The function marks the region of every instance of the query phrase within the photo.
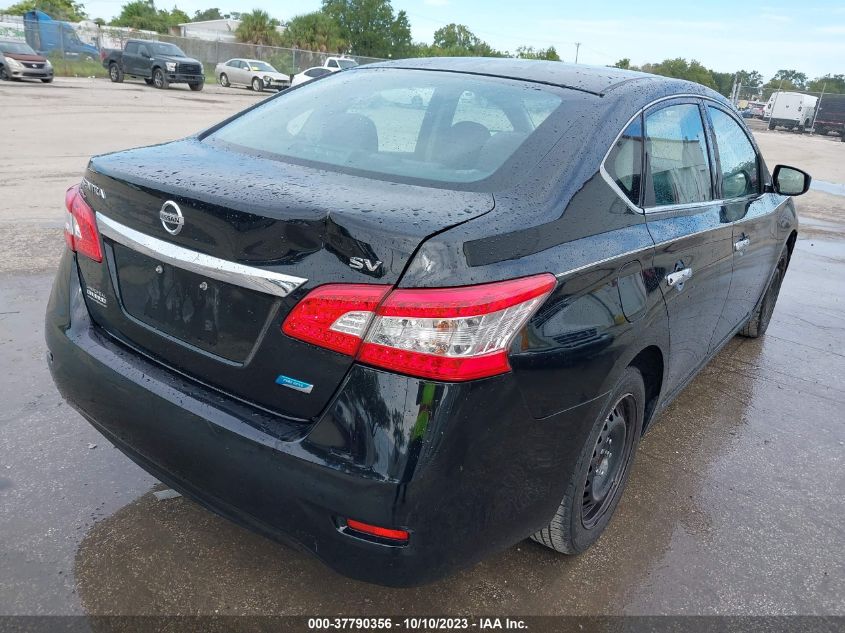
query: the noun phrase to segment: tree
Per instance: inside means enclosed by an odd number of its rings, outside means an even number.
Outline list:
[[[778,70],[777,72],[770,81],[769,84],[779,84],[782,80],[784,84],[788,84],[795,89],[804,89],[807,79],[806,74],[793,70]]]
[[[194,22],[203,21],[220,20],[225,19],[224,15],[220,12],[219,8],[214,7],[202,11],[198,10],[194,12],[194,17],[190,20]]]
[[[109,24],[116,26],[123,26],[138,29],[155,31],[161,33],[167,33],[170,27],[190,21],[188,15],[174,6],[173,10],[157,9],[153,0],[134,0],[122,6],[120,15]]]
[[[622,58],[616,62],[613,66],[614,67],[622,69],[633,69],[636,67],[632,67],[630,58]]]
[[[323,0],[322,11],[338,24],[342,36],[348,43],[353,52],[359,55],[378,57],[388,57],[401,53],[401,49],[412,49],[412,44],[409,21],[404,11],[395,14],[390,0]]]
[[[72,0],[24,0],[0,11],[0,14],[18,15],[22,15],[29,11],[35,10],[39,10],[49,15],[54,19],[72,22],[78,22],[87,19],[87,15],[81,2],[75,2]]]
[[[736,73],[737,81],[741,83],[742,86],[754,89],[758,89],[762,86],[763,82],[761,74],[755,70],[756,71],[749,71],[741,70]]]
[[[561,61],[559,56],[553,46],[550,46],[546,49],[534,49],[534,47],[528,46],[519,46],[516,51],[516,57],[522,59],[548,60],[551,61]]]
[[[696,82],[714,89],[717,87],[713,77],[712,72],[696,60],[690,60],[689,62],[683,58],[666,59],[658,64],[645,64],[642,68],[643,71],[664,76],[676,78]]]
[[[345,52],[348,48],[348,41],[343,37],[340,25],[323,11],[314,12],[294,17],[287,23],[287,27],[281,38],[283,46],[294,47],[311,51],[328,52]]]
[[[822,77],[819,77],[807,83],[806,88],[809,92],[817,92],[834,93],[845,94],[845,75],[841,74],[831,75],[829,74]]]
[[[720,72],[712,71],[711,69],[710,73],[715,86],[716,91],[723,95],[730,98],[736,76],[735,73]]]
[[[432,54],[444,56],[471,56],[500,57],[504,55],[476,36],[466,25],[451,23],[435,31],[432,49]]]
[[[239,42],[262,45],[279,45],[281,42],[281,35],[276,28],[280,23],[277,19],[271,18],[266,11],[259,9],[254,9],[252,12],[240,15],[241,23],[234,32]]]

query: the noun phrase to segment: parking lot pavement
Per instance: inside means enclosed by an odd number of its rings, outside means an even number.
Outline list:
[[[43,359],[42,322],[54,258],[62,247],[60,227],[63,188],[77,180],[89,154],[189,134],[256,100],[252,94],[162,93],[140,86],[58,80],[55,88],[0,85],[0,101],[14,104],[0,169],[4,183],[14,182],[16,207],[7,196],[0,203],[0,228],[21,238],[4,242],[4,268],[0,274],[0,400],[0,613],[189,614],[714,614],[845,614],[845,555],[842,526],[845,521],[845,415],[845,219],[845,197],[820,193],[798,200],[799,212],[808,214],[768,333],[762,340],[734,339],[674,402],[643,441],[626,494],[606,535],[587,554],[565,558],[527,541],[450,578],[426,587],[403,590],[382,588],[339,577],[312,558],[268,541],[213,515],[185,498],[158,499],[150,493],[161,486],[112,447],[57,396]],[[845,144],[761,131],[757,136],[767,160],[803,166],[815,161],[829,182],[845,183]],[[25,117],[41,108],[50,114],[34,130]],[[25,154],[23,171],[14,159]],[[42,241],[27,239],[41,230]]]

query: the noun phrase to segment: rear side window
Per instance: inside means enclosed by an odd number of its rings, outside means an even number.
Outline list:
[[[722,183],[722,197],[728,199],[741,197],[758,193],[759,189],[759,171],[756,151],[745,133],[737,122],[727,114],[715,107],[708,106],[709,113],[715,138],[715,142],[718,152]]]
[[[645,127],[649,174],[646,193],[646,206],[661,206],[702,202],[712,199],[711,175],[703,124],[698,106],[694,104],[681,104],[666,107],[648,114]]]
[[[138,50],[138,44],[133,42],[130,42],[126,44],[125,48],[125,52],[129,54],[137,54]]]
[[[611,149],[605,162],[605,169],[611,178],[631,202],[638,206],[640,197],[642,164],[642,126],[641,117],[637,117],[624,131]]]

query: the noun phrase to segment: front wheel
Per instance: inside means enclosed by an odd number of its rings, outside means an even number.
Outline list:
[[[198,82],[194,83],[190,83],[189,86],[190,90],[195,91],[202,91],[204,86],[204,82]]]
[[[263,91],[264,87],[263,83],[260,78],[256,77],[252,79],[252,87],[253,91],[258,92],[259,92]]]
[[[51,83],[53,82],[53,78],[51,77],[49,78],[42,78],[41,81],[43,83]]]
[[[221,86],[227,88],[231,86],[231,85],[227,76],[225,73],[221,73],[219,77],[219,82]]]
[[[609,401],[611,405],[597,420],[581,450],[577,463],[567,476],[564,496],[550,523],[532,536],[534,540],[563,554],[576,554],[585,550],[596,541],[606,528],[618,504],[628,478],[643,426],[645,399],[644,383],[640,370],[628,366],[617,384]]]
[[[762,299],[749,320],[739,332],[740,337],[757,338],[764,335],[770,323],[788,263],[788,251],[785,249],[779,260],[771,280]]]
[[[153,75],[153,85],[158,89],[168,89],[169,85],[168,81],[164,73],[160,68],[155,68]]]
[[[124,78],[124,74],[120,68],[117,63],[113,62],[109,64],[109,76],[110,80],[114,83],[119,83],[123,82]]]
[[[6,70],[5,66],[0,65],[0,81],[9,81],[10,78]]]

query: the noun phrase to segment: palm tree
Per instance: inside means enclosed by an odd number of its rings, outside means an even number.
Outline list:
[[[278,45],[280,39],[280,35],[276,28],[280,24],[278,20],[271,18],[265,10],[255,9],[250,13],[242,14],[240,17],[241,23],[237,28],[235,33],[238,40],[241,42],[260,45]]]

